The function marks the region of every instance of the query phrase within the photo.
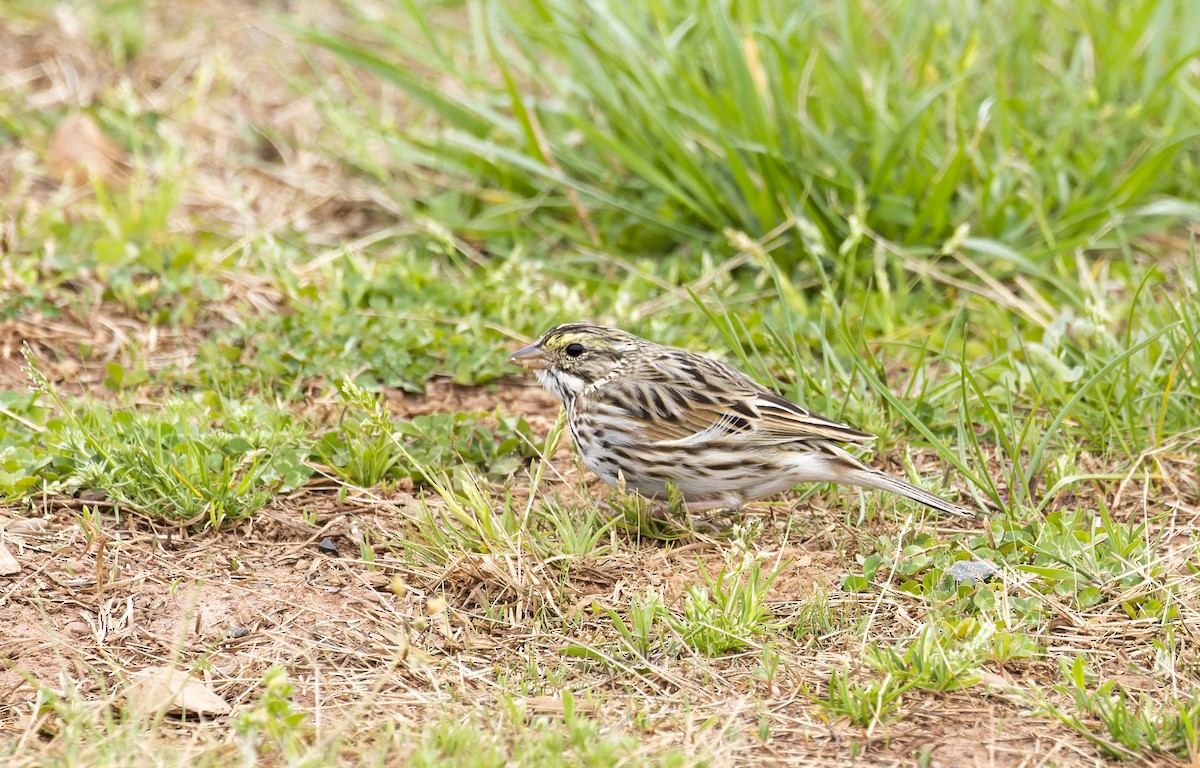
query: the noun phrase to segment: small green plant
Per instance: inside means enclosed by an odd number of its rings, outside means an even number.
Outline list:
[[[592,504],[572,508],[565,506],[557,499],[550,499],[542,502],[535,510],[536,516],[547,524],[549,529],[548,535],[555,543],[555,548],[563,554],[580,556],[595,554],[606,536],[610,536],[621,518],[606,518],[600,507]]]
[[[754,676],[765,684],[768,694],[772,693],[774,686],[774,682],[782,662],[782,655],[777,645],[773,642],[765,644],[761,651],[759,667],[754,670]]]
[[[1155,699],[1144,694],[1131,694],[1113,680],[1092,687],[1088,682],[1093,676],[1081,655],[1070,662],[1060,658],[1061,669],[1065,682],[1055,686],[1056,690],[1071,697],[1075,705],[1075,713],[1067,713],[1052,705],[1047,706],[1055,716],[1095,743],[1110,756],[1128,759],[1143,758],[1155,752],[1173,754],[1180,757],[1195,756],[1200,745],[1200,690],[1182,697],[1171,695]]]
[[[114,502],[138,512],[178,524],[205,522],[212,527],[246,518],[271,501],[275,493],[301,486],[311,472],[304,462],[307,450],[298,431],[289,436],[268,432],[230,432],[215,426],[193,423],[185,413],[136,415],[116,413],[111,420],[97,419],[77,433],[69,434],[62,447],[94,450],[91,459],[81,462],[70,482],[105,491]]]
[[[614,649],[600,648],[577,643],[570,644],[562,650],[565,656],[584,658],[601,663],[617,671],[632,669],[642,673],[650,668],[650,654],[663,644],[658,629],[659,623],[665,618],[666,612],[659,597],[649,591],[641,596],[630,596],[626,620],[612,607],[593,604],[593,611],[607,617],[616,633]]]
[[[890,673],[881,678],[858,683],[851,682],[849,673],[834,671],[830,676],[827,698],[818,701],[831,714],[848,718],[851,723],[868,729],[868,734],[880,723],[892,718],[897,714],[903,693],[911,687],[913,683],[902,683]]]
[[[308,723],[308,715],[294,706],[291,700],[294,687],[280,667],[271,667],[264,676],[262,682],[263,692],[258,702],[231,720],[233,729],[241,737],[243,753],[251,764],[259,756],[277,752],[288,762],[293,763],[309,751],[313,733]]]
[[[739,545],[726,555],[726,562],[715,576],[704,569],[705,586],[692,586],[687,589],[682,616],[667,616],[667,620],[688,645],[709,656],[716,656],[747,647],[755,636],[771,627],[765,600],[771,585],[784,566],[780,564],[770,573],[764,573],[762,560]]]
[[[6,502],[25,497],[35,490],[41,478],[39,470],[49,462],[48,456],[38,457],[29,448],[12,446],[0,448],[0,503]]]
[[[628,614],[629,620],[628,625],[610,608],[604,609],[616,628],[626,651],[642,658],[648,657],[655,642],[655,626],[665,612],[658,596],[648,593],[641,598],[631,596]]]
[[[1102,498],[1099,502],[1099,515],[1083,510],[1055,510],[1046,516],[1044,524],[1032,523],[1030,540],[1026,543],[1031,562],[1027,570],[1040,576],[1043,583],[1059,597],[1072,600],[1082,608],[1092,608],[1104,600],[1106,592],[1131,596],[1120,605],[1131,618],[1150,617],[1169,619],[1174,616],[1170,591],[1164,579],[1167,569],[1159,554],[1159,543],[1147,534],[1145,522],[1123,522],[1114,520]]]
[[[469,411],[465,412],[432,414],[397,424],[396,436],[404,439],[413,465],[406,468],[416,482],[428,482],[429,475],[452,470],[463,465],[475,467],[488,478],[498,480],[506,478],[541,453],[540,443],[523,417],[504,415],[498,412]],[[496,427],[486,427],[482,422],[488,418],[496,420]]]
[[[349,389],[349,381],[343,381],[339,389],[347,408],[337,429],[325,433],[313,446],[314,457],[346,480],[361,487],[373,487],[389,476],[402,458],[392,436],[390,415],[381,397],[371,398],[363,391]]]
[[[908,644],[901,649],[875,647],[868,650],[866,659],[876,670],[893,677],[902,684],[927,690],[948,691],[969,687],[978,683],[977,668],[988,656],[992,634],[985,630],[967,630],[968,636],[960,640],[957,626],[935,621],[926,624]]]
[[[830,605],[828,593],[823,589],[819,589],[803,600],[795,612],[789,617],[785,623],[791,635],[797,639],[818,638],[834,629],[838,622],[840,617],[836,616],[834,610]]]
[[[530,551],[540,556],[548,556],[541,533],[529,525],[530,519],[522,505],[510,494],[499,495],[491,485],[474,473],[463,472],[453,479],[447,475],[429,477],[431,495],[423,495],[413,528],[393,540],[399,547],[425,562],[445,564],[459,552],[490,554]]]
[[[0,503],[18,499],[34,493],[40,484],[43,472],[51,462],[51,457],[47,454],[41,437],[46,431],[47,409],[38,405],[39,391],[24,393],[9,391],[0,391]]]
[[[137,117],[100,107],[93,111],[101,131],[124,134],[134,146],[133,168],[125,185],[107,184],[95,177],[88,186],[93,194],[74,203],[74,215],[65,215],[62,206],[34,206],[25,222],[27,247],[37,242],[40,287],[34,292],[60,311],[65,306],[81,315],[92,310],[96,301],[113,302],[130,314],[150,323],[193,322],[203,303],[224,297],[227,289],[213,272],[212,253],[219,245],[211,238],[180,230],[177,220],[190,169],[183,158],[183,149],[155,132],[147,113]],[[4,296],[0,306],[30,305],[26,299]]]

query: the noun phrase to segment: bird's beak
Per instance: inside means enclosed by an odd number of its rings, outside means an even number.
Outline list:
[[[513,353],[508,357],[508,361],[515,364],[528,369],[547,369],[552,366],[552,362],[536,342]]]

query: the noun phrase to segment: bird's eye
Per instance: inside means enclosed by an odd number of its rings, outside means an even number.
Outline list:
[[[584,351],[584,346],[579,343],[570,343],[565,350],[566,354],[571,357],[579,357]]]

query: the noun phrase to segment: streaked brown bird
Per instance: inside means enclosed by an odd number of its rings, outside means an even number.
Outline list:
[[[976,517],[973,511],[862,463],[838,444],[866,444],[875,436],[816,414],[786,399],[724,363],[684,350],[661,345],[614,328],[584,323],[570,323],[551,328],[536,342],[510,355],[509,361],[533,370],[540,383],[563,403],[574,443],[586,466],[613,486],[623,477],[626,486],[651,499],[666,498],[668,484],[675,484],[691,511],[721,508],[736,509],[748,501],[778,494],[804,482],[830,482],[892,492],[940,511],[962,517]]]

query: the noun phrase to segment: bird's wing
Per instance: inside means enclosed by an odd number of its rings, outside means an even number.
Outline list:
[[[720,441],[778,444],[807,440],[829,440],[854,444],[869,442],[874,436],[814,413],[761,386],[736,370],[708,358],[689,356],[682,358],[661,358],[649,361],[631,374],[608,384],[609,403],[619,406],[645,440],[660,446],[688,446]]]

